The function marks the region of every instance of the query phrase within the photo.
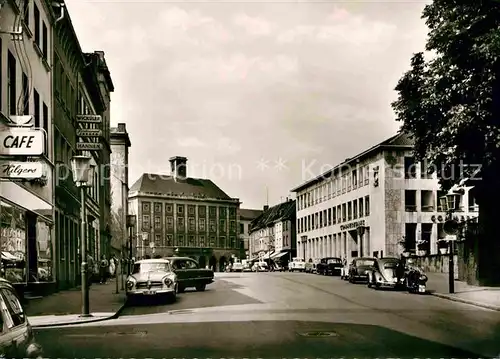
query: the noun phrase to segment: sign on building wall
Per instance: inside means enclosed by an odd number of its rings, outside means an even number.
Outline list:
[[[103,145],[99,142],[102,135],[102,129],[77,129],[77,140],[76,149],[80,151],[99,151],[103,149]],[[102,124],[102,117],[99,115],[77,115],[77,123],[84,124]],[[84,141],[89,140],[93,142],[86,142]],[[85,142],[80,142],[79,141],[81,139]]]
[[[357,228],[365,225],[365,220],[360,220],[360,221],[349,223],[350,224],[341,225],[340,228],[341,231],[348,230],[356,229]]]
[[[0,161],[0,178],[19,179],[32,179],[39,178],[43,177],[43,164],[40,162],[30,162],[8,161]]]
[[[19,155],[26,156],[38,156],[43,154],[44,150],[44,131],[40,129],[31,129],[15,127],[7,128],[0,131],[0,155],[15,156]]]

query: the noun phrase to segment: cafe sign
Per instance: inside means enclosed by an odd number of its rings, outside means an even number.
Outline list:
[[[362,226],[365,226],[365,220],[359,220],[361,221],[352,222],[348,224],[342,225],[341,224],[340,229],[341,231],[348,230],[352,230]]]
[[[17,179],[32,179],[39,178],[43,177],[43,164],[40,162],[30,162],[8,161],[0,161],[0,178]]]
[[[44,148],[44,134],[43,130],[11,127],[0,131],[0,155],[15,156],[15,155],[28,156],[37,156],[42,155]]]

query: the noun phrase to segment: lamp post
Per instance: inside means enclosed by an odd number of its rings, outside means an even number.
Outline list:
[[[452,217],[453,212],[458,209],[460,201],[460,197],[463,193],[463,191],[451,191],[444,196],[440,197],[440,204],[442,208],[446,211],[447,215],[447,219],[444,225],[444,232],[448,234],[456,236],[459,232],[459,228],[458,223],[453,220]],[[449,251],[449,293],[452,294],[455,292],[454,283],[454,251],[455,253],[454,244],[455,240],[450,240]]]
[[[131,271],[131,267],[133,254],[132,250],[133,228],[135,227],[136,223],[136,216],[134,215],[127,215],[126,220],[126,225],[129,230],[129,258],[128,275],[130,275]]]
[[[80,317],[90,317],[89,306],[88,266],[87,257],[86,228],[85,202],[86,188],[89,183],[91,168],[91,157],[85,156],[74,156],[71,160],[73,179],[76,184],[80,189],[81,204],[80,208],[81,226],[80,240],[81,270],[82,312]]]

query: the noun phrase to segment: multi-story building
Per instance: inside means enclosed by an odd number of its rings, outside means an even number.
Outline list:
[[[114,254],[121,256],[122,252],[126,246],[128,237],[126,223],[126,217],[128,213],[129,172],[128,164],[129,162],[129,149],[131,145],[129,134],[124,123],[119,123],[117,127],[111,128],[111,135],[110,139],[111,143],[111,212],[112,219],[111,224],[112,239],[111,246]]]
[[[85,209],[87,216],[87,247],[89,254],[96,258],[103,254],[109,254],[109,243],[110,239],[109,216],[111,202],[110,195],[109,141],[110,131],[109,104],[110,93],[114,90],[103,52],[83,53],[68,12],[64,11],[54,24],[53,71],[54,134],[53,139],[57,172],[55,178],[55,201],[56,205],[55,220],[55,264],[60,288],[71,287],[80,282],[80,210],[81,206],[79,193],[72,176],[70,162],[73,155],[85,155],[91,157],[94,168],[87,191]],[[102,129],[102,136],[83,140],[76,136],[76,129]],[[77,151],[77,142],[84,141],[98,142],[102,144],[102,149],[98,151]],[[98,124],[78,123],[76,118],[80,115],[101,115],[102,123]]]
[[[250,258],[249,245],[249,240],[250,238],[249,233],[250,223],[262,214],[262,210],[248,209],[239,209],[239,233],[240,241],[243,245],[244,254],[247,259]]]
[[[250,250],[252,259],[270,259],[277,260],[281,259],[290,260],[296,253],[296,202],[288,198],[286,201],[270,208],[266,205],[261,215],[251,222],[250,229]]]
[[[413,157],[413,142],[405,134],[398,134],[349,159],[317,177],[312,179],[293,189],[297,197],[297,217],[298,255],[306,260],[328,256],[340,256],[348,259],[359,256],[399,256],[404,250],[420,254],[438,254],[438,240],[447,237],[442,228],[447,216],[441,209],[438,199],[446,194],[439,190],[437,173],[423,163],[416,163]],[[477,215],[477,209],[473,198],[466,193],[463,197],[464,204],[462,214],[464,218]]]
[[[57,15],[52,8],[52,1],[43,0],[23,1],[0,1],[0,131],[16,130],[10,116],[31,116],[29,122],[17,123],[45,132],[42,155],[37,157],[17,156],[2,156],[2,169],[0,183],[0,244],[2,255],[2,275],[24,291],[49,290],[54,287],[55,278],[52,266],[54,258],[54,247],[53,238],[54,230],[53,151],[50,139],[53,135],[52,126],[52,97],[51,68],[53,64],[52,49],[52,25]],[[37,162],[41,164],[43,174],[35,179],[29,180],[11,180],[12,174],[6,173],[5,161]]]
[[[172,157],[170,160],[172,172],[170,176],[155,174],[143,174],[138,181],[131,186],[129,194],[129,212],[138,216],[133,247],[135,258],[142,258],[146,256],[170,256],[174,254],[191,257],[198,260],[203,267],[208,264],[211,268],[223,270],[233,256],[239,256],[241,247],[238,239],[237,213],[240,203],[239,199],[230,197],[214,183],[210,179],[187,178],[187,157]]]

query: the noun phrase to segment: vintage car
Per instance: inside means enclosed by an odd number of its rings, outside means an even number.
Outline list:
[[[353,259],[351,263],[349,270],[349,282],[354,283],[360,281],[367,282],[369,274],[371,273],[374,267],[376,259],[372,257],[361,257]]]
[[[319,263],[319,259],[309,259],[309,260],[305,265],[305,272],[308,273],[316,273],[317,271],[317,264]]]
[[[231,269],[232,272],[243,272],[243,268],[244,268],[242,263],[240,262],[234,262]]]
[[[404,286],[404,271],[398,281],[397,271],[401,264],[401,260],[398,258],[386,257],[388,258],[384,258],[376,259],[372,270],[369,275],[368,283],[368,287],[374,288],[378,289],[382,287],[392,288],[396,288]]]
[[[177,275],[178,287],[178,293],[184,292],[186,288],[193,287],[198,291],[204,291],[207,285],[214,281],[214,272],[210,269],[200,268],[199,263],[193,259],[188,257],[169,257],[166,259],[171,262],[174,273]]]
[[[128,277],[126,283],[126,294],[129,301],[133,300],[140,297],[151,296],[164,296],[171,302],[175,301],[178,288],[178,276],[174,273],[170,261],[163,259],[146,259],[134,262],[131,274]]]
[[[297,271],[304,272],[305,270],[305,263],[304,259],[300,258],[293,258],[293,259],[288,265],[288,270],[292,272]]]
[[[336,257],[325,257],[327,258],[322,258],[319,262],[316,267],[317,273],[323,275],[341,275],[341,270],[343,266],[342,261],[340,258]]]
[[[0,306],[1,310],[0,317],[0,328],[4,328],[0,332],[0,356],[3,358],[43,358],[42,347],[36,343],[33,330],[29,322],[16,292],[12,285],[6,280],[0,278]]]

